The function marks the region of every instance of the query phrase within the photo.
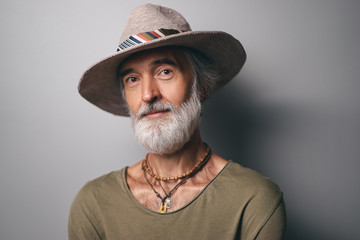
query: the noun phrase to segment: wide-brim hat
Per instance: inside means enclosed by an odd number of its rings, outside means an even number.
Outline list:
[[[240,42],[229,34],[221,31],[192,31],[188,23],[181,14],[172,9],[157,5],[151,4],[144,4],[132,10],[130,17],[123,33],[120,39],[120,44],[117,52],[101,60],[90,67],[83,75],[78,86],[79,92],[85,99],[102,109],[116,115],[129,116],[128,109],[123,98],[123,96],[117,74],[118,68],[122,61],[134,53],[141,51],[160,47],[171,46],[180,46],[197,50],[211,62],[221,74],[214,84],[214,88],[212,92],[216,91],[230,81],[241,69],[246,59],[246,54]]]

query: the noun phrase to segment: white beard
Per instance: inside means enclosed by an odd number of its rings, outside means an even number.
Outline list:
[[[138,142],[147,150],[150,152],[158,154],[170,154],[175,152],[185,145],[190,139],[200,123],[201,103],[195,87],[193,87],[190,98],[185,102],[181,104],[179,110],[172,104],[168,102],[156,102],[143,105],[139,110],[136,116],[130,113],[132,121],[132,125]],[[155,110],[170,110],[165,115],[159,118],[148,118],[143,116],[145,114]]]

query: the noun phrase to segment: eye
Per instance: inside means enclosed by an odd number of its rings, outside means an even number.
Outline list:
[[[138,79],[137,77],[127,77],[126,79],[125,77],[125,81],[124,79],[125,83],[134,83],[139,80]]]
[[[163,80],[167,80],[171,79],[174,75],[174,71],[168,68],[162,68],[164,69],[160,69],[158,72],[157,76],[158,78]]]
[[[165,69],[161,71],[160,74],[161,75],[167,75],[171,73],[172,71],[168,69]]]

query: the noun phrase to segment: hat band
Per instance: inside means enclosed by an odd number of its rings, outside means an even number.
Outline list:
[[[128,39],[121,43],[117,49],[117,51],[121,51],[129,47],[130,47],[146,42],[159,38],[179,33],[184,31],[172,29],[164,29],[162,28],[157,30],[146,32],[145,32],[130,36]]]

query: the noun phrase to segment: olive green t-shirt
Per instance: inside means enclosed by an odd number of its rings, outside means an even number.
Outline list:
[[[148,209],[136,200],[128,188],[126,181],[126,168],[108,174],[87,183],[78,193],[71,207],[69,221],[69,240],[79,239],[83,240],[102,239],[116,240],[121,239],[131,240],[145,239],[149,240],[176,239],[240,239],[244,240],[253,239],[275,240],[282,239],[285,227],[285,209],[281,192],[276,184],[269,179],[262,176],[258,173],[233,162],[229,161],[219,174],[190,202],[178,210],[170,213],[158,213]]]

